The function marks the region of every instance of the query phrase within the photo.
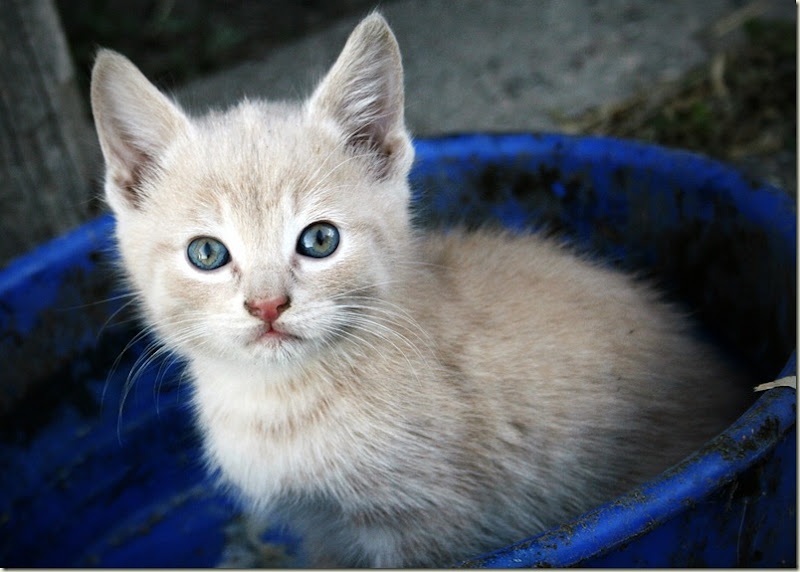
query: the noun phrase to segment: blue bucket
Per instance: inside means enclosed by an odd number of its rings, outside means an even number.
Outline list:
[[[210,485],[203,469],[178,364],[153,360],[134,381],[127,377],[133,365],[153,357],[147,339],[134,339],[137,329],[112,281],[111,218],[101,217],[11,263],[0,275],[0,552],[1,567],[207,567],[219,563],[233,522],[239,518],[237,507]],[[754,384],[796,375],[796,202],[782,191],[747,179],[725,165],[687,153],[618,140],[550,135],[469,135],[416,141],[417,161],[411,178],[422,223],[500,224],[517,229],[538,228],[571,236],[576,244],[617,266],[641,270],[656,278],[672,296],[683,301],[721,342],[750,366]],[[796,566],[796,390],[779,387],[763,392],[738,421],[695,453],[651,481],[565,525],[460,564],[473,567],[584,566]],[[285,545],[291,557],[297,542],[275,527],[262,540]]]

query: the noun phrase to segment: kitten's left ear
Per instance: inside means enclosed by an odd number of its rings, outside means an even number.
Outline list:
[[[111,50],[101,49],[98,54],[92,73],[91,88],[91,104],[98,136],[106,164],[106,196],[113,209],[118,212],[130,208],[138,208],[146,198],[143,194],[141,182],[157,164],[168,145],[189,128],[189,120],[179,107],[171,101],[146,79],[144,75],[125,57]]]
[[[413,149],[404,121],[403,69],[398,44],[386,21],[381,15],[374,13],[363,20],[351,34],[341,54],[308,102],[310,113],[334,119],[345,131],[348,144],[359,152],[371,154],[377,177],[406,176],[413,160]]]

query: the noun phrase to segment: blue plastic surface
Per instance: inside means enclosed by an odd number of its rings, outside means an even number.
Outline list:
[[[0,273],[0,561],[0,566],[211,566],[219,561],[228,525],[238,514],[236,507],[212,486],[201,464],[178,363],[156,359],[130,380],[129,371],[152,355],[146,338],[130,343],[137,331],[114,287],[110,217],[102,217],[18,259]],[[571,237],[578,247],[621,267],[641,269],[657,278],[669,292],[686,303],[730,349],[748,363],[756,383],[796,373],[796,204],[782,191],[750,181],[724,165],[687,153],[623,141],[551,135],[466,135],[416,142],[417,158],[412,181],[422,224],[501,224],[518,229],[537,228]],[[796,391],[780,388],[767,391],[732,427],[658,478],[572,522],[468,562],[466,566],[796,566]],[[293,542],[276,530],[271,533],[280,542]]]

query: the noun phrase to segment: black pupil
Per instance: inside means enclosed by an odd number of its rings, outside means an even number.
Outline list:
[[[214,250],[210,242],[211,241],[205,241],[201,246],[198,253],[200,260],[204,262],[208,262],[214,258]]]
[[[325,245],[328,241],[329,234],[325,233],[321,228],[317,230],[315,240],[319,250],[324,250]]]

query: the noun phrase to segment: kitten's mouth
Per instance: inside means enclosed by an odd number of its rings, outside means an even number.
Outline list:
[[[257,333],[254,341],[257,343],[278,344],[284,343],[300,339],[295,336],[284,331],[275,328],[271,326],[263,326]]]

